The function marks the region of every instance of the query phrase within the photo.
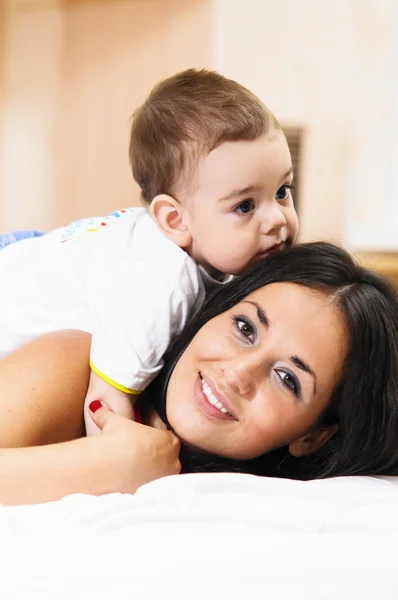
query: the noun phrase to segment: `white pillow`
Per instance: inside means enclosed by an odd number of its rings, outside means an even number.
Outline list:
[[[0,598],[66,598],[164,598],[219,598],[260,598],[300,600],[331,598],[358,600],[378,598],[386,600],[398,599],[398,478],[339,478],[320,481],[300,482],[238,474],[196,474],[164,478],[143,486],[135,496],[114,494],[98,498],[74,494],[58,502],[26,507],[1,507],[0,512],[0,537],[4,555],[1,559]]]

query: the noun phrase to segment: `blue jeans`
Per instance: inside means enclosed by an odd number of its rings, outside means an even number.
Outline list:
[[[27,238],[38,237],[44,235],[44,232],[40,232],[35,230],[27,230],[25,231],[10,232],[8,233],[0,234],[0,250],[9,245],[13,243]]]

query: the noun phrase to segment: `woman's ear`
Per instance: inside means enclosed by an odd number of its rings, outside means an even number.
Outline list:
[[[333,425],[321,427],[309,433],[308,433],[289,444],[288,448],[291,455],[295,457],[302,457],[314,453],[332,438],[336,433],[338,429],[338,424],[333,424]]]
[[[150,213],[157,225],[166,237],[183,249],[188,248],[191,244],[192,240],[190,232],[184,220],[184,209],[182,204],[171,196],[164,194],[160,194],[153,199],[149,208]]]

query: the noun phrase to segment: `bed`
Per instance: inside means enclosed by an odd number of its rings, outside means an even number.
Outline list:
[[[142,487],[135,496],[116,494],[99,497],[72,495],[56,502],[41,505],[17,507],[0,507],[1,565],[0,598],[63,598],[114,598],[120,600],[135,598],[207,599],[256,598],[307,600],[317,599],[362,600],[378,598],[386,600],[398,599],[398,478],[338,478],[324,481],[300,482],[238,474],[196,474],[163,478]]]

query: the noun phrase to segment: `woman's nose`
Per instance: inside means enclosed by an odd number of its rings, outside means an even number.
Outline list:
[[[258,362],[253,356],[249,357],[241,357],[224,364],[223,368],[225,381],[226,385],[241,396],[250,396],[255,389],[258,377],[259,367]]]

